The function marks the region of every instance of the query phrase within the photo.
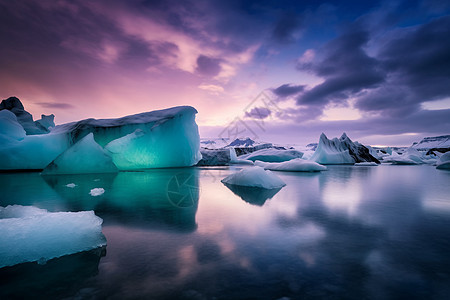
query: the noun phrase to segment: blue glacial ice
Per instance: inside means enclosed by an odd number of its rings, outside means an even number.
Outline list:
[[[266,189],[275,189],[280,188],[286,185],[284,181],[270,171],[262,169],[264,168],[255,166],[253,167],[245,168],[222,179],[221,182],[225,184],[232,185],[261,188]]]
[[[106,240],[102,232],[102,219],[96,216],[93,211],[69,212],[49,212],[46,210],[30,206],[11,205],[13,206],[0,207],[0,257],[0,267],[11,266],[21,263],[37,261],[42,264],[48,260],[66,255],[97,248],[106,245]]]
[[[99,145],[95,141],[92,133],[91,132],[61,154],[44,169],[42,173],[45,174],[72,174],[95,173],[105,173],[118,172],[117,168],[113,162],[111,156]]]
[[[201,158],[198,129],[195,119],[196,111],[193,107],[183,106],[138,114],[116,119],[88,119],[52,127],[53,118],[44,116],[38,123],[40,127],[49,127],[50,133],[44,134],[32,135],[23,127],[25,123],[19,121],[17,115],[6,105],[0,112],[0,170],[35,169],[44,169],[62,153],[91,133],[95,142],[105,149],[119,170],[132,170],[145,168],[181,167],[195,165]],[[89,165],[60,168],[65,173],[78,173],[81,169],[91,173],[92,160]],[[23,107],[17,98],[18,103],[14,102],[16,107],[23,111]],[[26,119],[29,125],[29,117],[26,112]],[[75,151],[71,149],[71,156],[75,155]],[[99,147],[90,147],[95,150]],[[74,161],[84,160],[80,158]]]
[[[270,163],[258,161],[255,161],[255,165],[262,167],[267,170],[278,171],[303,172],[314,172],[323,171],[327,170],[327,167],[312,161],[305,160],[301,158],[292,159],[292,160],[279,163]]]

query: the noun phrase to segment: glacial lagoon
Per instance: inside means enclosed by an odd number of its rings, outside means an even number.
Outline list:
[[[428,165],[414,166],[342,166],[328,166],[328,171],[313,173],[275,172],[286,184],[285,188],[267,193],[259,193],[250,189],[230,189],[219,180],[245,166],[159,169],[109,174],[42,176],[38,173],[0,173],[0,206],[14,205],[33,206],[53,212],[93,210],[103,221],[102,230],[106,240],[106,247],[64,256],[44,262],[28,262],[0,269],[0,299],[39,297],[49,299],[278,299],[424,299],[446,299],[450,293],[450,173]],[[88,193],[95,188],[103,188],[105,192],[97,197]]]

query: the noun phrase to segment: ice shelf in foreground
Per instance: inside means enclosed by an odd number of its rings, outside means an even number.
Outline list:
[[[321,164],[352,164],[360,162],[374,162],[379,163],[378,159],[372,156],[368,148],[357,142],[353,142],[344,132],[340,138],[328,139],[323,132],[320,137],[318,145],[313,155],[310,159],[311,160]]]
[[[288,161],[292,159],[299,158],[303,156],[302,152],[295,150],[286,150],[271,148],[263,149],[255,151],[251,153],[242,155],[237,158],[241,159],[255,161],[257,160],[267,162],[279,162]]]
[[[279,163],[270,163],[258,161],[255,161],[255,165],[262,167],[267,170],[280,171],[303,172],[312,172],[323,171],[327,170],[327,167],[312,161],[309,161],[299,158],[288,161]]]
[[[286,185],[281,179],[270,171],[265,170],[261,167],[256,166],[252,167],[246,168],[232,174],[221,180],[222,183],[230,185],[244,186],[249,187],[254,187],[266,189],[275,189],[280,188]]]
[[[101,230],[102,219],[96,216],[93,211],[71,212],[49,212],[46,210],[37,208],[17,205],[0,207],[0,268],[26,262],[38,261],[40,263],[44,263],[48,260],[66,255],[97,248],[106,245],[106,240]]]
[[[95,142],[92,132],[91,132],[71,147],[61,154],[43,170],[43,174],[72,174],[95,173],[105,173],[118,172],[117,168],[113,163],[111,158],[102,147]]]

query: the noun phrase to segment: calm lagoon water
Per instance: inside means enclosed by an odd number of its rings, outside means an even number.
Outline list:
[[[104,220],[103,232],[107,240],[106,248],[66,256],[48,261],[45,265],[27,263],[0,269],[0,299],[36,298],[77,299],[276,299],[284,297],[292,299],[448,299],[450,292],[450,172],[437,170],[431,166],[399,166],[383,165],[376,167],[330,166],[328,171],[320,173],[276,173],[288,184],[276,193],[256,193],[251,190],[231,190],[219,181],[241,167],[164,169],[141,172],[124,172],[114,175],[89,175],[45,177],[37,173],[0,174],[0,207],[14,204],[31,205],[51,211],[69,211],[92,210]],[[95,197],[89,196],[89,190],[97,187],[105,188],[105,194]],[[65,187],[69,183],[78,184],[75,188]]]

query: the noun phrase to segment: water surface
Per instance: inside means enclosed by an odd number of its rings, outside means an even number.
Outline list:
[[[399,166],[383,165],[376,167],[330,166],[329,171],[318,173],[298,173],[276,172],[288,185],[272,193],[256,193],[246,190],[231,190],[219,181],[241,167],[164,169],[141,172],[123,172],[112,175],[44,176],[36,173],[0,174],[0,207],[12,204],[29,205],[54,211],[92,210],[104,220],[103,232],[107,240],[107,248],[65,256],[42,264],[28,263],[0,269],[0,299],[39,296],[48,298],[129,299],[278,299],[284,297],[295,299],[448,299],[450,291],[450,172],[438,170],[431,166]],[[89,195],[89,190],[100,187],[106,189],[103,195],[95,197]],[[76,183],[76,188],[65,187],[69,183]]]

